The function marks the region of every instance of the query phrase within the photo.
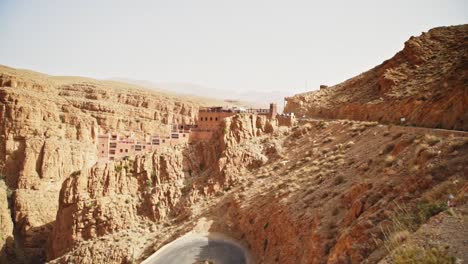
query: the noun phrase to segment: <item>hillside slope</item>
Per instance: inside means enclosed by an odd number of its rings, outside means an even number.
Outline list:
[[[227,120],[222,134],[211,142],[146,155],[128,163],[110,163],[105,167],[95,167],[65,181],[61,191],[59,212],[48,252],[51,263],[118,263],[139,262],[163,245],[188,232],[211,232],[225,234],[240,241],[249,250],[258,263],[376,263],[388,256],[386,230],[391,230],[395,224],[394,217],[404,214],[405,218],[418,218],[411,231],[415,230],[432,216],[443,210],[449,195],[465,197],[467,189],[468,134],[449,133],[429,129],[417,129],[380,125],[374,122],[338,121],[312,121],[291,129],[264,129],[270,126],[255,125],[250,117],[236,116]],[[463,257],[463,252],[454,252],[456,257]],[[450,244],[450,240],[440,245]],[[466,230],[466,225],[459,228]]]
[[[178,97],[165,93],[159,93],[129,84],[78,77],[51,76],[31,71],[0,66],[0,169],[7,186],[13,193],[10,199],[15,227],[15,239],[26,255],[26,259],[35,259],[39,261],[45,257],[44,247],[54,223],[58,207],[58,199],[62,181],[74,172],[92,166],[97,160],[96,140],[98,135],[110,131],[131,131],[141,135],[147,133],[168,132],[168,124],[175,122],[180,123],[192,123],[200,105],[216,104],[221,102],[199,98]]]
[[[405,44],[404,49],[388,60],[368,71],[337,85],[321,90],[296,95],[289,98],[285,110],[303,116],[318,118],[333,118],[377,121],[385,123],[399,123],[401,118],[406,118],[406,124],[418,126],[462,130],[468,131],[468,25],[434,28],[418,37],[411,37]]]

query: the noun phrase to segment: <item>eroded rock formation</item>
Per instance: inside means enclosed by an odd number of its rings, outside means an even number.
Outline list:
[[[183,221],[191,217],[193,205],[209,196],[220,194],[236,185],[246,171],[257,169],[276,155],[271,144],[262,144],[259,140],[274,133],[276,126],[262,116],[244,114],[225,119],[223,129],[210,142],[203,141],[188,145],[163,148],[153,153],[137,157],[133,160],[126,160],[97,165],[65,180],[61,189],[57,218],[48,253],[49,259],[56,259],[72,249],[76,252],[80,252],[82,245],[89,241],[138,226],[154,226],[173,221]],[[73,261],[89,261],[89,256],[72,256]],[[57,261],[68,261],[68,255]]]
[[[133,131],[138,134],[167,132],[167,125],[173,122],[184,123],[193,122],[197,107],[203,102],[149,91],[126,84],[75,77],[57,77],[0,66],[0,167],[8,187],[13,190],[13,217],[18,237],[17,241],[24,247],[26,257],[40,262],[46,258],[44,249],[57,214],[59,193],[63,181],[73,173],[92,166],[97,160],[96,138],[101,133],[112,131]]]
[[[406,42],[403,50],[399,52],[392,58],[370,70],[339,84],[322,90],[299,94],[289,98],[285,110],[300,116],[335,119],[349,119],[365,121],[377,121],[387,123],[400,124],[401,117],[405,119],[405,124],[428,127],[463,130],[468,131],[468,101],[467,78],[468,44],[468,25],[434,28],[418,37],[412,37]]]
[[[293,129],[282,127],[264,117],[250,114],[239,114],[225,119],[222,128],[211,140],[164,148],[154,152],[119,161],[96,164],[95,138],[100,132],[131,130],[141,134],[163,130],[162,124],[192,122],[198,103],[127,87],[123,84],[76,78],[46,76],[31,72],[2,68],[0,96],[1,108],[0,163],[11,197],[0,187],[1,229],[8,235],[0,237],[5,252],[24,251],[25,262],[76,263],[131,263],[141,261],[163,245],[191,230],[223,233],[240,241],[260,263],[376,263],[388,256],[386,231],[394,225],[392,218],[399,214],[419,219],[413,229],[444,208],[447,197],[454,196],[457,202],[466,204],[468,145],[466,133],[411,127],[388,126],[379,123],[342,120],[321,121],[305,120]],[[286,110],[313,117],[377,120],[386,123],[398,122],[404,116],[408,124],[466,130],[466,26],[435,29],[407,42],[403,51],[381,65],[342,84],[290,98]],[[9,251],[8,240],[12,235],[18,247]]]

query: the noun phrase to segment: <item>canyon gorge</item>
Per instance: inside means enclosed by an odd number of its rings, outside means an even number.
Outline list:
[[[409,258],[409,250],[416,250],[419,256],[436,255],[451,261],[468,261],[466,248],[468,205],[468,25],[434,28],[418,37],[411,37],[395,56],[372,69],[337,85],[288,97],[285,112],[295,114],[299,121],[293,126],[280,126],[277,120],[253,113],[240,113],[225,118],[211,139],[164,147],[152,152],[112,161],[98,162],[97,136],[106,133],[131,131],[141,136],[154,133],[169,133],[170,124],[192,124],[197,122],[198,109],[203,106],[226,105],[223,101],[164,93],[121,82],[75,77],[53,76],[0,65],[0,173],[0,263],[140,263],[165,245],[188,233],[221,233],[236,240],[249,251],[256,263],[402,263]]]

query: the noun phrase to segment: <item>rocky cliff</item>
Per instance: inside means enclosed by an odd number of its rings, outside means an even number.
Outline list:
[[[394,257],[393,245],[408,242],[411,233],[442,211],[447,211],[447,200],[452,196],[457,206],[466,204],[468,145],[466,132],[386,125],[376,122],[340,120],[319,121],[302,120],[300,125],[292,128],[278,127],[276,122],[257,115],[241,114],[225,119],[221,129],[212,140],[171,147],[120,161],[96,164],[95,136],[109,130],[131,130],[141,134],[167,129],[164,125],[176,121],[180,123],[192,121],[200,101],[156,93],[118,83],[71,77],[56,77],[2,67],[0,95],[0,163],[6,187],[0,186],[1,231],[0,242],[4,243],[0,258],[29,263],[130,263],[141,261],[165,244],[189,231],[223,233],[236,239],[249,249],[258,263],[375,263]],[[435,29],[408,41],[404,50],[387,62],[342,84],[316,92],[294,96],[288,100],[287,110],[314,117],[377,120],[387,123],[399,122],[401,116],[412,125],[466,130],[466,26]],[[444,248],[448,241],[439,241]],[[458,258],[457,252],[448,247]]]
[[[12,262],[12,258],[14,253],[12,251],[14,248],[13,222],[10,214],[9,203],[9,199],[11,194],[10,191],[2,179],[0,182],[0,246],[1,244],[0,253],[0,263]]]
[[[406,42],[402,51],[398,52],[395,56],[372,69],[342,83],[316,91],[296,95],[287,99],[286,111],[295,113],[300,116],[334,119],[334,118],[367,121],[377,121],[387,123],[400,123],[400,118],[405,118],[405,124],[427,127],[463,130],[468,131],[468,64],[468,24],[459,26],[445,27],[432,29],[418,37],[412,37]]]
[[[468,158],[468,143],[466,134],[426,129],[411,129],[381,125],[374,122],[332,121],[309,122],[292,130],[279,128],[262,118],[245,115],[228,118],[221,133],[212,141],[166,149],[131,160],[97,166],[65,180],[61,192],[59,209],[48,255],[52,263],[82,263],[106,261],[110,263],[138,262],[166,243],[189,231],[218,232],[236,238],[248,248],[259,263],[375,263],[388,256],[388,232],[395,224],[395,217],[411,220],[414,229],[442,210],[450,194],[463,198],[467,184],[465,163]]]
[[[246,181],[222,200],[205,215],[211,223],[208,231],[225,233],[244,242],[259,263],[375,263],[388,254],[387,246],[396,226],[403,231],[410,232],[444,207],[450,194],[463,197],[467,185],[466,176],[467,170],[464,164],[468,158],[468,142],[466,137],[450,137],[434,134],[429,130],[408,132],[403,129],[389,127],[370,123],[346,122],[325,122],[321,121],[304,126],[293,132],[282,145],[281,158],[255,171],[252,176],[246,176]],[[408,221],[411,227],[398,225],[399,221]],[[448,240],[438,245],[453,247]],[[460,229],[466,230],[466,225]]]
[[[119,243],[111,246],[106,243],[107,250],[120,253],[114,257],[117,262],[132,261],[141,255],[146,241],[139,241],[139,248],[133,239],[122,239],[122,234],[129,234],[131,238],[137,236],[155,238],[159,230],[169,225],[190,219],[197,204],[211,196],[223,194],[241,181],[240,175],[257,168],[276,156],[271,142],[259,142],[275,132],[276,124],[269,121],[263,116],[245,114],[226,119],[222,130],[210,142],[197,142],[189,145],[164,148],[153,153],[136,157],[135,159],[96,165],[89,169],[85,169],[64,181],[59,197],[59,208],[53,233],[48,250],[48,258],[63,263],[71,261],[77,263],[100,260],[105,260],[108,255],[101,242],[110,239],[118,239]]]
[[[12,201],[13,218],[18,242],[25,250],[26,258],[38,262],[43,261],[45,256],[44,246],[52,229],[57,214],[59,193],[63,180],[78,171],[90,167],[96,162],[97,154],[95,143],[98,134],[110,131],[133,131],[140,135],[147,133],[168,132],[167,124],[174,122],[183,123],[193,122],[198,106],[210,102],[199,99],[176,97],[168,94],[158,93],[122,83],[104,81],[75,77],[58,77],[0,66],[0,168],[8,187],[13,190]]]

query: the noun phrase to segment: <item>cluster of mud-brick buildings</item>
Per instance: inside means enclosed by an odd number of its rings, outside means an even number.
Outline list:
[[[291,126],[295,123],[295,118],[293,114],[278,114],[276,104],[272,103],[269,109],[253,109],[214,107],[204,107],[199,109],[197,124],[193,125],[183,125],[173,124],[169,135],[148,135],[143,139],[139,139],[132,133],[124,134],[110,133],[98,136],[98,157],[100,161],[116,160],[140,154],[154,151],[163,146],[170,145],[174,145],[203,140],[208,140],[212,137],[213,133],[220,129],[223,119],[239,113],[253,113],[259,115],[264,115],[271,119],[277,119],[279,126]]]

